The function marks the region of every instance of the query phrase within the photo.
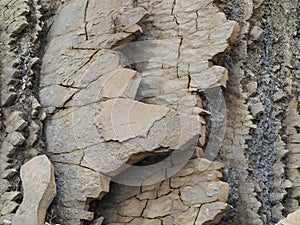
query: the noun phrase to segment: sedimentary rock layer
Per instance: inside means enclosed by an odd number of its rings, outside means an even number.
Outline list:
[[[98,1],[94,0],[38,1],[0,0],[0,66],[1,70],[0,119],[0,223],[10,224],[23,198],[22,184],[20,178],[20,167],[36,155],[46,154],[54,165],[58,194],[47,216],[47,222],[76,225],[97,219],[92,223],[165,224],[186,224],[189,220],[193,224],[275,224],[289,213],[299,209],[299,126],[299,2],[292,0],[148,0]],[[230,186],[228,203],[233,207],[222,221],[221,217],[230,207],[225,203],[228,193],[228,185],[221,180],[221,164],[198,158],[203,156],[208,159],[222,161],[225,165],[223,178]],[[162,161],[145,166],[131,164],[148,162],[148,156],[151,160],[162,157]],[[111,192],[107,197],[99,201],[109,190],[110,180],[114,181]],[[204,165],[213,165],[200,171],[194,170]],[[185,162],[193,156],[192,160],[183,168]],[[118,214],[112,208],[118,208]]]

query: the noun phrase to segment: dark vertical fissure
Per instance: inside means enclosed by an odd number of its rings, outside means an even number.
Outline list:
[[[261,190],[257,196],[262,205],[260,209],[260,215],[266,215],[268,224],[273,224],[277,221],[272,220],[272,205],[274,202],[274,198],[272,192],[272,183],[273,173],[272,166],[275,161],[275,145],[277,136],[276,127],[276,121],[272,97],[274,94],[276,88],[275,77],[273,70],[274,61],[273,40],[273,34],[272,25],[269,20],[270,12],[269,5],[266,4],[262,23],[265,34],[260,47],[261,49],[260,56],[254,66],[258,75],[257,80],[258,86],[257,90],[260,99],[264,107],[264,110],[262,114],[257,117],[257,128],[253,130],[252,137],[252,141],[249,146],[248,151],[250,156],[251,166],[254,180],[255,179]]]

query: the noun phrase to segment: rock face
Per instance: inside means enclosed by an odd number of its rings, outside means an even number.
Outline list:
[[[175,225],[188,224],[186,225],[201,224],[217,224],[225,213],[231,208],[226,202],[229,192],[229,185],[221,181],[222,175],[220,171],[223,166],[221,163],[211,162],[205,159],[194,158],[188,162],[186,166],[181,171],[170,178],[156,184],[139,187],[122,186],[113,182],[111,191],[96,207],[96,212],[100,215],[104,216],[104,224],[150,224],[157,225],[162,224]]]
[[[53,164],[57,183],[57,196],[47,213],[46,224],[72,225],[109,223],[134,224],[247,224],[251,225],[274,224],[287,214],[299,209],[300,188],[299,131],[300,123],[299,92],[299,2],[294,0],[126,0],[119,1],[77,0],[0,0],[0,217],[0,224],[7,224],[20,219],[21,202],[28,202],[28,195],[20,180],[20,167],[36,155],[46,155]],[[222,166],[213,160],[222,161],[225,165],[223,181],[220,172]],[[53,197],[42,190],[38,193],[44,199]],[[229,204],[234,208],[221,220],[221,216],[230,209]],[[39,217],[26,214],[21,214],[32,219]],[[43,206],[43,213],[42,220],[47,206]]]
[[[26,163],[21,167],[21,175],[22,183],[24,190],[24,196],[23,201],[17,211],[12,222],[12,225],[21,225],[25,224],[38,225],[44,225],[46,213],[49,206],[53,199],[56,195],[56,187],[54,175],[54,169],[50,161],[45,155],[40,155],[42,156],[37,156]]]
[[[223,67],[210,65],[209,61],[216,55],[229,49],[229,44],[234,38],[238,29],[237,23],[226,20],[225,16],[216,9],[210,1],[193,1],[190,8],[182,3],[173,5],[173,1],[157,2],[148,1],[148,8],[139,1],[135,6],[131,0],[124,5],[120,2],[104,2],[75,0],[62,5],[53,19],[53,23],[48,34],[48,42],[42,62],[39,97],[43,108],[48,112],[45,133],[47,141],[47,153],[53,162],[57,175],[58,196],[53,205],[62,224],[80,224],[82,220],[93,220],[93,213],[86,211],[87,199],[99,199],[108,191],[109,179],[104,176],[115,176],[129,166],[125,163],[135,163],[150,155],[182,151],[188,149],[191,158],[200,136],[205,140],[204,119],[200,114],[204,112],[200,97],[197,93],[214,87],[225,86],[228,78],[227,70]],[[147,169],[147,174],[132,172],[126,174],[126,179],[118,176],[111,179],[134,185],[143,185],[155,183],[156,179],[160,182],[179,171],[184,164],[173,158],[163,169]],[[212,186],[216,192],[211,201],[225,202],[228,189],[220,190],[224,187],[215,182]],[[196,185],[191,196],[183,189],[188,204],[193,204],[191,198],[196,196],[203,187]],[[129,42],[143,30],[144,34],[134,42]],[[69,178],[77,178],[79,183],[75,184]],[[207,17],[211,18],[213,22],[207,22]],[[136,70],[130,69],[135,64]],[[195,202],[202,202],[197,197]],[[158,36],[157,29],[162,33]],[[219,191],[223,197],[218,196]]]

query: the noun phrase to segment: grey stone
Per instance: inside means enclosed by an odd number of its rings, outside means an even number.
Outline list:
[[[3,107],[5,107],[9,106],[13,104],[17,97],[17,94],[14,92],[9,92],[1,91],[1,103]]]
[[[16,150],[16,147],[14,146],[10,143],[5,140],[2,144],[1,147],[2,154],[4,154],[8,157],[12,157]]]
[[[227,204],[222,202],[215,202],[213,203],[205,204],[201,206],[200,211],[197,217],[195,225],[210,224],[208,223],[218,224],[224,215],[230,208],[231,207]]]
[[[7,201],[3,203],[5,204],[4,205],[1,210],[1,215],[6,215],[12,213],[16,210],[19,205],[19,204],[13,201]]]
[[[13,146],[17,146],[22,145],[25,141],[25,139],[23,135],[22,134],[22,133],[16,131],[11,133],[10,133],[7,138],[8,142],[12,144]]]
[[[258,115],[264,111],[264,107],[262,103],[258,103],[254,104],[251,104],[250,107],[251,112],[254,117],[258,116]]]
[[[194,151],[201,131],[203,131],[199,114],[206,113],[198,103],[198,96],[189,91],[199,91],[216,86],[226,86],[227,71],[224,67],[211,66],[209,62],[214,56],[228,50],[230,42],[235,39],[238,28],[237,23],[230,21],[212,5],[205,1],[179,2],[165,1],[158,5],[152,0],[140,7],[136,7],[132,1],[102,1],[90,0],[86,6],[81,0],[76,0],[63,4],[55,17],[48,36],[49,41],[42,61],[39,97],[44,108],[49,112],[45,127],[48,151],[58,175],[57,180],[59,204],[53,204],[58,213],[58,217],[67,225],[78,225],[82,219],[89,220],[93,219],[93,213],[86,211],[86,199],[100,199],[108,190],[109,180],[100,174],[108,174],[114,177],[126,168],[126,163],[136,163],[150,154],[160,154],[182,149]],[[130,178],[149,184],[145,181],[165,178],[181,168],[182,158],[173,156],[165,164],[166,168],[151,168],[146,175],[139,171],[130,174],[142,176]],[[131,34],[141,34],[141,25],[146,19],[148,6],[154,23],[153,31],[149,31],[148,26],[143,26],[144,41],[130,42],[135,37]],[[158,221],[154,220],[136,218],[134,222],[149,223]],[[142,74],[121,67],[134,65]],[[163,195],[169,190],[167,188],[158,192]],[[130,206],[126,206],[123,212],[130,212]],[[191,85],[189,85],[189,74],[193,75]],[[177,36],[182,33],[183,41]],[[202,170],[199,165],[194,171]],[[80,181],[75,184],[72,178]],[[173,7],[174,15],[170,15]],[[130,219],[122,219],[128,223]],[[159,35],[155,34],[157,27]],[[212,38],[209,40],[209,30]],[[204,132],[201,138],[205,140]],[[183,157],[185,162],[189,159]],[[194,215],[194,211],[188,215]]]
[[[299,224],[300,218],[300,210],[298,210],[294,212],[289,214],[285,219],[280,220],[277,224],[278,225],[295,225]]]
[[[1,176],[1,178],[9,180],[10,179],[16,175],[17,174],[17,170],[15,169],[8,169],[4,170],[4,171]]]
[[[6,200],[10,201],[14,201],[15,200],[21,196],[21,192],[16,191],[13,191],[9,192],[5,192],[5,193],[1,195],[0,200],[2,201],[6,201]]]
[[[27,123],[22,117],[22,113],[18,111],[16,111],[11,114],[6,122],[6,131],[10,133],[11,132],[16,131],[20,131],[20,132],[26,127]]]
[[[264,34],[264,30],[261,28],[257,26],[256,26],[252,27],[252,28],[250,32],[250,35],[252,39],[256,41],[261,40]]]

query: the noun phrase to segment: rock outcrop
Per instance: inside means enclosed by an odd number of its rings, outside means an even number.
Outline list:
[[[188,158],[177,162],[173,160],[165,164],[163,169],[149,170],[145,174],[132,172],[125,177],[115,176],[128,167],[127,163],[135,163],[148,156],[188,150],[191,157],[201,135],[203,147],[205,143],[205,120],[201,114],[205,114],[199,93],[215,87],[225,86],[228,75],[226,69],[209,63],[216,55],[229,49],[229,44],[236,37],[237,23],[228,20],[208,1],[195,1],[189,9],[183,2],[173,5],[173,1],[157,2],[149,1],[148,7],[138,2],[136,6],[129,0],[125,7],[121,2],[103,2],[93,1],[83,2],[79,0],[68,2],[60,7],[48,34],[48,42],[42,62],[39,97],[43,108],[48,112],[45,133],[47,141],[47,153],[54,164],[57,175],[58,196],[54,204],[57,214],[63,224],[80,224],[82,220],[93,220],[93,213],[85,210],[89,199],[99,199],[107,192],[110,179],[132,185],[145,185],[160,182],[179,171]],[[142,32],[140,40],[129,42]],[[156,37],[157,28],[161,34]],[[130,69],[134,64],[137,70]],[[211,18],[211,22],[207,22],[207,17]],[[166,177],[163,171],[169,171]],[[186,26],[191,30],[183,30]],[[226,197],[219,200],[225,202]],[[71,179],[76,178],[77,184]]]
[[[255,225],[274,224],[299,208],[300,191],[299,186],[299,131],[300,123],[299,92],[299,2],[292,0],[121,0],[114,1],[79,0],[0,0],[0,224],[11,224],[11,220],[42,224],[46,213],[46,224],[78,225],[85,224],[243,224]],[[29,202],[28,187],[36,188],[37,183],[28,184],[21,165],[32,162],[37,155],[39,160],[46,155],[53,165],[57,184],[57,195],[49,209],[45,211],[53,196],[44,189],[36,193],[42,201],[48,199],[47,204],[30,208],[41,215],[31,216],[29,212],[21,215],[31,219],[20,219],[20,213]],[[294,213],[281,222],[292,220]],[[37,170],[47,165],[51,168],[49,164],[40,165]]]
[[[12,221],[12,225],[22,225],[26,224],[35,225],[45,225],[45,218],[47,210],[53,199],[56,195],[56,187],[54,175],[54,170],[53,166],[49,160],[45,155],[35,157],[26,163],[21,167],[21,176],[22,184],[24,191],[24,196],[23,201],[17,211]]]
[[[113,182],[110,193],[102,199],[96,207],[97,214],[104,216],[104,224],[146,224],[157,225],[161,224],[172,225],[178,225],[185,224],[189,225],[198,224],[217,224],[225,213],[231,208],[226,202],[229,192],[229,185],[219,180],[222,178],[221,170],[223,165],[217,162],[211,162],[205,159],[194,158],[188,162],[186,166],[176,174],[170,178],[155,184],[137,187],[124,186]]]

